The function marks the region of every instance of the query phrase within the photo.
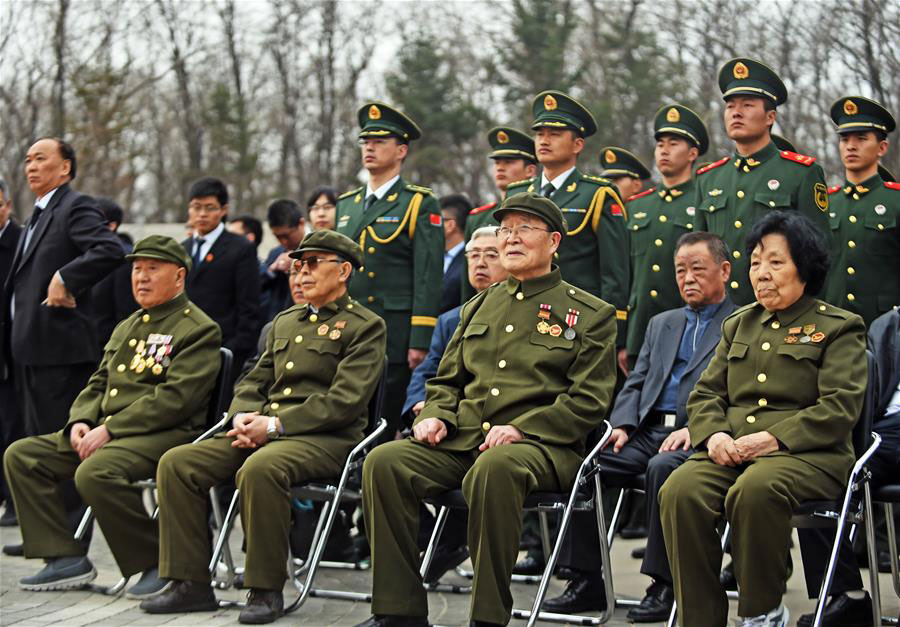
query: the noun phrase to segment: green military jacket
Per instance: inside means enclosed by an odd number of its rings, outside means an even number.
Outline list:
[[[626,346],[628,354],[635,357],[639,354],[650,317],[657,314],[683,305],[675,280],[674,263],[675,245],[680,236],[692,230],[696,214],[695,198],[696,186],[694,179],[670,188],[652,188],[630,198],[627,205],[628,211],[627,229],[630,235],[631,267],[632,282],[628,308],[628,330]]]
[[[851,438],[852,430],[861,412],[867,380],[866,342],[865,327],[859,316],[808,296],[804,296],[785,310],[769,313],[757,302],[738,309],[723,322],[722,336],[711,361],[689,397],[687,408],[691,441],[703,448],[707,439],[716,432],[725,432],[735,438],[766,430],[780,442],[781,449],[771,455],[793,455],[844,483],[855,458]],[[704,457],[708,454],[701,450],[694,457]]]
[[[746,234],[765,212],[772,209],[801,211],[819,227],[824,236],[828,238],[828,196],[823,171],[814,158],[787,151],[779,151],[772,142],[755,154],[746,158],[735,155],[724,158],[697,171],[696,195],[692,203],[697,209],[694,230],[711,232],[723,238],[732,254],[732,279],[729,285],[732,300],[739,306],[755,301],[755,297],[748,278],[749,264],[744,250]]]
[[[499,226],[493,215],[493,210],[499,206],[499,202],[495,201],[485,205],[472,209],[467,218],[464,235],[464,240],[467,244],[476,230],[484,226]],[[475,295],[475,291],[468,279],[467,266],[465,262],[465,270],[461,282],[461,302],[465,302]]]
[[[169,301],[148,310],[139,309],[117,325],[105,347],[100,364],[72,405],[67,425],[60,433],[58,451],[70,451],[69,432],[74,423],[82,422],[94,427],[104,424],[112,439],[105,447],[124,447],[156,459],[170,448],[188,442],[201,432],[205,426],[211,394],[220,366],[221,333],[218,325],[182,293]]]
[[[829,189],[831,240],[831,266],[825,286],[825,300],[860,315],[867,325],[880,315],[900,305],[900,190],[900,184],[886,182],[878,174],[858,185],[849,183]]]
[[[437,201],[429,189],[405,183],[401,177],[382,199],[378,200],[368,211],[364,210],[365,186],[345,193],[339,197],[336,214],[336,230],[360,243],[363,250],[365,266],[355,273],[350,285],[350,294],[386,321],[388,338],[387,353],[391,363],[406,363],[408,348],[427,350],[440,308],[443,273],[444,238],[441,215]]]
[[[617,323],[617,347],[625,346],[630,275],[625,209],[614,184],[607,179],[580,173],[576,168],[561,186],[550,197],[562,211],[570,229],[560,246],[557,260],[564,280],[615,306]],[[541,168],[535,177],[510,184],[507,190],[507,197],[526,191],[540,193]]]
[[[512,277],[485,290],[462,307],[460,323],[443,356],[436,376],[426,383],[426,403],[416,422],[433,416],[445,421],[449,434],[437,447],[452,451],[469,451],[479,446],[493,425],[513,425],[543,450],[553,464],[561,485],[568,486],[582,458],[586,435],[600,424],[609,406],[616,377],[615,352],[615,308],[583,290],[562,281],[558,267],[547,275],[522,282]]]
[[[368,403],[381,377],[386,346],[386,330],[384,321],[371,311],[345,295],[315,311],[308,305],[296,305],[275,316],[266,340],[266,348],[255,366],[237,386],[228,413],[233,416],[241,411],[279,417],[287,439],[300,438],[324,448],[340,459],[362,439],[368,420]]]

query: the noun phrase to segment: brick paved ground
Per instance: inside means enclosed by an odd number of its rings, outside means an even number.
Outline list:
[[[139,611],[136,601],[88,592],[28,592],[20,590],[16,584],[19,578],[35,573],[41,566],[40,561],[4,556],[0,557],[0,625],[34,626],[53,625],[154,626],[237,625],[238,610],[228,609],[210,613],[153,616]],[[366,619],[370,614],[368,604],[311,598],[298,612],[280,620],[278,624],[299,624],[317,627],[350,626]],[[639,563],[629,557],[631,550],[642,542],[618,540],[613,551],[616,591],[620,595],[639,599],[649,581],[638,573]],[[466,596],[432,592],[429,596],[431,622],[441,625],[467,625],[468,600]],[[316,578],[317,587],[369,591],[371,581],[369,572],[325,569]],[[111,585],[118,579],[118,573],[101,533],[96,529],[90,555],[99,573],[96,584]],[[794,561],[798,567],[789,583],[786,602],[791,611],[793,625],[798,616],[813,606],[805,597],[798,550],[794,550]],[[881,575],[885,614],[897,615],[900,605],[890,586],[889,575]],[[536,586],[514,584],[513,589],[517,607],[530,607]],[[18,528],[1,528],[0,540],[3,544],[19,542],[20,536]],[[630,624],[625,618],[626,610],[619,609],[608,625],[616,627]],[[242,591],[217,591],[220,599],[238,600],[244,597]],[[231,535],[234,554],[239,555],[241,533]],[[560,593],[563,584],[555,580],[551,588],[551,596]],[[452,576],[446,580],[464,583],[463,579]],[[289,585],[285,590],[286,597],[294,593]],[[732,616],[737,604],[732,602]],[[525,623],[513,620],[512,625]]]

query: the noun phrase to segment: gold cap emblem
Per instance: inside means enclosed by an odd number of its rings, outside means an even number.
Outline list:
[[[380,109],[374,104],[369,107],[368,115],[369,119],[373,120],[377,120],[381,118],[381,114]]]
[[[544,106],[545,110],[550,111],[557,109],[557,102],[555,98],[551,94],[547,94],[544,99]]]
[[[734,65],[733,70],[733,74],[734,78],[739,79],[744,79],[748,78],[749,74],[749,70],[746,65],[739,61]]]
[[[845,114],[850,115],[856,115],[858,112],[858,108],[856,104],[851,100],[847,99],[843,106],[843,110]]]
[[[611,150],[606,150],[604,154],[604,161],[609,164],[616,163],[616,157],[615,153]]]
[[[666,118],[668,122],[672,123],[676,123],[680,121],[680,113],[676,108],[672,107],[667,111]]]
[[[503,144],[507,144],[509,141],[509,137],[503,130],[497,132],[496,137],[498,143]]]

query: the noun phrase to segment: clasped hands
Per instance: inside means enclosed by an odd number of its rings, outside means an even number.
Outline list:
[[[232,428],[225,435],[233,438],[232,447],[253,449],[264,445],[269,441],[267,430],[270,417],[255,411],[235,414],[232,424]],[[277,417],[276,426],[280,427]]]
[[[734,439],[728,434],[724,432],[717,432],[707,439],[706,446],[709,458],[717,464],[733,467],[778,450],[779,446],[776,438],[766,431],[761,431]]]
[[[79,422],[72,425],[70,432],[70,444],[72,448],[78,455],[82,462],[104,445],[111,440],[111,436],[104,424],[92,429],[87,423]]]
[[[417,440],[436,447],[447,435],[447,428],[443,421],[437,418],[427,418],[413,426],[413,437]],[[522,432],[512,425],[497,425],[491,427],[486,436],[484,441],[479,447],[479,452],[498,446],[518,442],[524,439]]]

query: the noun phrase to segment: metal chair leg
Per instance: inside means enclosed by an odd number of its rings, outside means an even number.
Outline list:
[[[430,566],[444,527],[450,511],[449,507],[443,506],[439,511],[433,528],[432,533],[423,558],[420,569],[420,574],[423,580],[427,571]]]
[[[210,574],[214,575],[216,566],[218,562],[224,546],[227,545],[228,540],[238,508],[239,498],[239,490],[235,489],[230,504],[218,535],[208,567]]]
[[[894,518],[894,510],[893,503],[884,503],[884,512],[886,520],[888,541],[888,546],[890,554],[892,579],[892,582],[896,596],[900,596],[900,568],[898,568],[898,551],[896,529]]]
[[[870,485],[868,481],[863,485],[864,508],[863,512],[868,555],[872,606],[873,625],[880,626],[881,620],[880,583],[878,579],[877,550],[875,535],[874,522]],[[814,625],[818,627],[819,623],[815,621]],[[838,544],[837,536],[834,543]]]
[[[224,589],[232,586],[235,579],[236,572],[232,554],[228,543],[226,542],[222,547],[222,561],[225,563],[226,575],[224,580],[220,582],[215,576],[218,569],[218,562],[215,566],[211,573],[215,582],[217,587]],[[213,518],[217,530],[221,531],[224,527],[224,519],[218,496],[217,489],[214,487],[209,490],[209,494]]]
[[[92,524],[94,519],[92,509],[89,505],[85,511],[74,534],[74,539],[78,541],[82,540]]]

